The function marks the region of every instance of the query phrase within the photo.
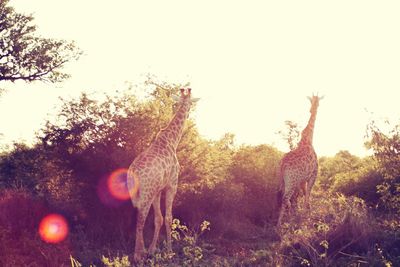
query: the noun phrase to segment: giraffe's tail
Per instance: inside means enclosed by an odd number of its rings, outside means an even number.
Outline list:
[[[282,205],[283,201],[284,189],[285,188],[284,183],[283,175],[284,171],[282,165],[280,165],[277,171],[277,176],[279,181],[279,185],[277,193],[277,205],[278,209],[280,209]]]
[[[281,190],[278,190],[277,195],[277,205],[278,209],[280,209],[282,205],[283,201],[283,194],[284,194],[283,190],[279,189]]]
[[[140,182],[139,177],[137,173],[133,168],[129,168],[127,178],[127,184],[131,200],[134,207],[139,207],[140,197]]]

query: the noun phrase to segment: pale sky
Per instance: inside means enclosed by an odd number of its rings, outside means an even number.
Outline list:
[[[39,34],[45,37],[74,40],[85,53],[80,60],[68,64],[66,70],[72,75],[71,79],[57,85],[40,83],[30,84],[21,83],[0,85],[9,90],[0,97],[1,144],[14,140],[31,140],[46,118],[57,112],[58,96],[67,97],[77,96],[82,92],[111,92],[128,87],[126,83],[141,84],[146,74],[156,75],[159,80],[177,83],[190,82],[195,96],[201,98],[193,115],[201,134],[206,138],[217,139],[227,132],[235,133],[237,144],[271,144],[286,152],[288,147],[276,132],[284,128],[284,120],[293,120],[303,129],[309,119],[309,103],[306,97],[316,91],[326,96],[320,103],[314,133],[314,146],[318,155],[333,155],[341,149],[359,155],[366,155],[363,145],[366,126],[370,119],[388,118],[398,123],[400,116],[398,105],[400,93],[400,1],[196,1],[183,0],[155,1],[116,0],[112,1],[76,0],[12,0],[10,4],[19,12],[33,13]]]

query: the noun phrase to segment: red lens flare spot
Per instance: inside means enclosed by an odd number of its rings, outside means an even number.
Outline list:
[[[119,200],[128,200],[130,197],[127,185],[127,169],[117,169],[109,176],[107,182],[107,186],[109,191],[113,197]]]
[[[68,230],[68,225],[66,219],[62,216],[58,214],[50,214],[43,218],[40,223],[39,228],[39,234],[42,240],[49,243],[58,243],[64,240],[68,234],[69,228]]]

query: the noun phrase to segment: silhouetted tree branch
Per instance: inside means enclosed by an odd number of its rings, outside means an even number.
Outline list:
[[[0,81],[11,81],[22,80],[28,82],[39,80],[49,82],[59,82],[69,77],[67,73],[62,72],[61,70],[67,62],[78,59],[82,52],[76,47],[74,42],[68,42],[64,40],[57,40],[35,36],[36,26],[32,25],[33,17],[29,15],[20,14],[15,12],[14,8],[8,6],[9,0],[4,0],[0,2]]]

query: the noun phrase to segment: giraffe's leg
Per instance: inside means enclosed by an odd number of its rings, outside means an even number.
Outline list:
[[[165,221],[167,240],[167,248],[168,252],[172,252],[172,239],[171,235],[172,215],[172,206],[173,202],[176,192],[176,188],[167,188],[165,197],[166,199],[166,204]]]
[[[305,199],[304,203],[306,204],[304,204],[306,209],[310,210],[309,197],[310,199],[310,191],[308,185],[305,192]]]
[[[161,212],[160,205],[161,191],[155,198],[153,202],[154,216],[154,227],[155,227],[153,239],[151,244],[149,248],[149,253],[152,254],[154,253],[158,241],[159,235],[160,230],[163,223],[163,217]]]
[[[312,177],[311,178],[306,184],[305,189],[305,207],[310,210],[310,204],[309,202],[311,191],[316,179],[316,175]]]
[[[285,204],[285,208],[287,212],[287,213],[290,217],[292,215],[293,207],[292,200],[291,200],[292,198],[293,197],[289,198],[284,202]]]
[[[290,202],[291,194],[284,194],[282,202],[282,204],[279,215],[277,225],[279,227],[281,225],[284,214],[288,211],[290,212],[290,208],[291,204]]]
[[[308,182],[304,181],[300,183],[298,190],[298,195],[299,197],[301,192],[304,197],[304,201],[306,204],[307,188],[307,183]]]
[[[290,204],[290,208],[291,206],[290,212],[295,212],[295,211],[298,207],[298,199],[300,195],[299,192],[299,190],[295,190],[295,191],[292,196],[291,199]]]
[[[280,227],[284,214],[288,211],[290,211],[290,207],[291,205],[290,201],[292,197],[293,193],[293,185],[290,181],[292,180],[288,174],[284,174],[283,179],[283,192],[282,203],[277,223],[277,227]]]
[[[139,261],[143,258],[142,257],[145,252],[145,247],[143,235],[143,230],[148,212],[149,212],[150,204],[146,204],[148,205],[142,205],[144,206],[138,208],[137,222],[136,229],[136,237],[135,246],[134,259],[135,261]]]

